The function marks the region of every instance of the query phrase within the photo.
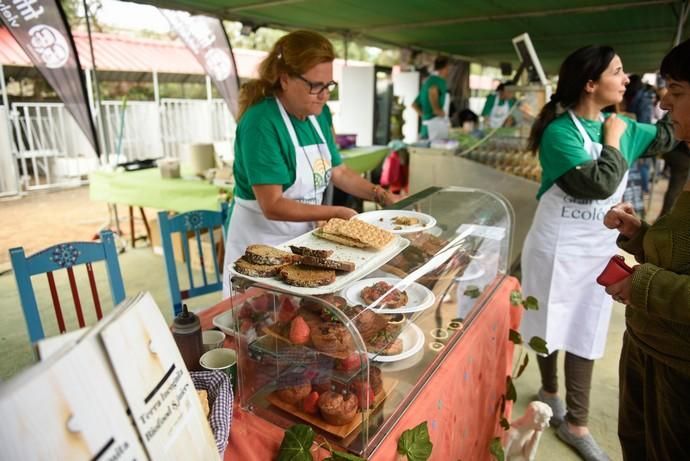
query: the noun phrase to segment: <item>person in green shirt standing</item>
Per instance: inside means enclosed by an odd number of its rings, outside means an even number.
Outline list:
[[[331,115],[326,103],[337,84],[332,79],[335,54],[332,44],[320,34],[308,31],[294,31],[280,38],[258,68],[259,78],[247,82],[240,92],[238,124],[236,130],[234,172],[235,185],[225,252],[225,269],[241,256],[249,244],[277,245],[308,232],[315,227],[315,222],[336,218],[349,219],[357,213],[351,208],[322,204],[324,192],[330,182],[351,195],[385,205],[393,203],[392,196],[343,164],[334,140]],[[230,296],[229,277],[224,275],[224,296]]]
[[[687,182],[669,214],[662,216],[651,226],[635,216],[632,206],[628,203],[615,205],[605,216],[604,225],[619,232],[617,243],[624,250],[632,254],[639,263],[631,275],[607,287],[606,291],[616,300],[626,305],[626,326],[620,360],[619,387],[619,411],[618,432],[624,460],[642,460],[653,461],[690,459],[690,402],[688,398],[690,390],[690,239],[690,182]],[[685,143],[690,143],[690,39],[671,50],[661,63],[660,72],[668,82],[668,91],[661,101],[662,108],[668,110],[673,124],[675,137]]]
[[[515,120],[509,116],[510,110],[516,102],[512,88],[503,83],[499,83],[494,94],[488,96],[481,114],[484,119],[485,123],[488,128],[498,128],[504,126],[512,126]]]
[[[448,77],[450,67],[448,57],[438,56],[434,62],[434,71],[423,83],[419,94],[412,105],[413,108],[422,119],[422,123],[420,131],[420,138],[428,139],[429,135],[428,129],[424,122],[437,117],[446,118],[447,115],[443,108],[446,100],[447,86],[446,80]]]
[[[540,337],[545,340],[549,355],[537,357],[542,384],[537,396],[553,409],[552,425],[558,426],[557,436],[575,449],[586,460],[607,460],[608,456],[598,445],[587,429],[592,372],[595,360],[603,356],[612,306],[611,299],[595,279],[616,252],[616,234],[602,226],[604,216],[611,206],[620,202],[627,183],[629,165],[645,153],[669,149],[674,143],[669,123],[645,124],[614,114],[604,117],[602,109],[622,100],[628,80],[620,57],[609,46],[586,46],[570,54],[561,65],[556,92],[541,111],[533,126],[529,141],[530,150],[538,153],[543,172],[536,213],[522,249],[522,290],[525,296],[533,296],[539,301],[539,310],[524,312],[521,330],[524,338]],[[558,395],[558,350],[565,351],[566,403]]]

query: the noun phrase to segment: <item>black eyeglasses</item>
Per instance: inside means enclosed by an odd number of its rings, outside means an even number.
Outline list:
[[[309,86],[309,93],[313,95],[318,95],[326,91],[330,93],[334,91],[338,85],[336,81],[332,81],[325,83],[317,82],[313,82],[305,78],[300,75],[295,76]]]

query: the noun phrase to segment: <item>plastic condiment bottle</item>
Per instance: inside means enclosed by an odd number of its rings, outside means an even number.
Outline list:
[[[202,333],[199,318],[193,312],[189,312],[187,306],[183,303],[183,310],[174,320],[171,330],[176,343],[182,355],[185,364],[188,370],[192,371],[201,370],[199,360],[203,351]]]

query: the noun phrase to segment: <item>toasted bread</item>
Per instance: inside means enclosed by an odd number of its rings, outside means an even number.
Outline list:
[[[354,271],[356,266],[353,262],[347,261],[341,261],[310,256],[303,256],[300,262],[301,265],[315,267],[338,270],[341,271],[350,272]]]
[[[237,272],[248,276],[257,277],[273,277],[279,274],[281,270],[289,264],[264,265],[262,264],[256,264],[248,261],[243,257],[234,262],[234,268]]]
[[[329,258],[333,254],[333,250],[327,250],[323,249],[319,250],[306,247],[298,246],[291,245],[290,248],[293,253],[302,256],[310,256],[318,258],[325,258],[323,259]]]
[[[352,247],[363,248],[367,248],[368,245],[359,241],[338,235],[334,234],[330,234],[325,232],[321,229],[316,229],[313,233],[315,236],[338,243],[344,245]]]
[[[347,245],[359,247],[372,247],[378,249],[384,248],[396,237],[391,233],[372,225],[356,219],[345,220],[337,218],[333,218],[326,223],[315,235]]]
[[[257,244],[253,244],[246,247],[244,258],[251,263],[262,265],[270,265],[287,264],[299,261],[299,256],[267,245]]]
[[[334,283],[336,275],[334,270],[320,269],[293,264],[285,267],[280,270],[280,276],[287,284],[302,287],[317,287]]]

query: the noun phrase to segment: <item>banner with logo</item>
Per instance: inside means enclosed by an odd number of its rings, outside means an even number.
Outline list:
[[[82,130],[98,155],[100,156],[96,132],[88,102],[86,87],[75,45],[64,13],[58,1],[52,0],[0,0],[0,19],[39,71],[59,96]]]
[[[167,10],[161,9],[162,14],[166,17],[172,28],[186,45],[213,81],[233,116],[237,118],[238,108],[239,79],[232,49],[220,19],[199,15],[193,16],[186,12]]]

